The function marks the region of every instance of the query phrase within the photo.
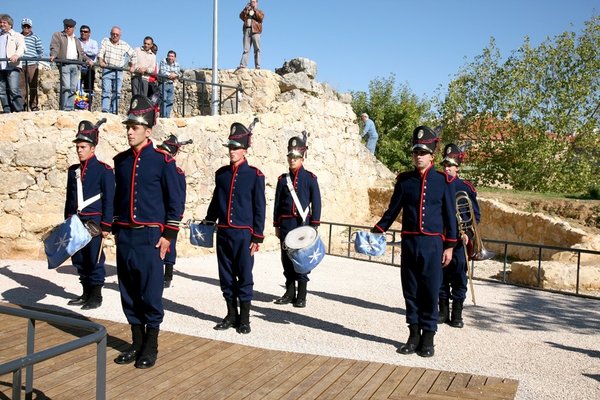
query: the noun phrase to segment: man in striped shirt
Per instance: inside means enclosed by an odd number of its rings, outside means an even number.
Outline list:
[[[131,46],[121,39],[121,29],[115,25],[111,30],[110,37],[103,39],[100,51],[98,55],[99,65],[104,68],[102,71],[102,112],[110,112],[116,114],[118,111],[118,101],[121,95],[123,78],[123,71],[119,69],[124,68],[128,63],[131,74],[135,71],[135,65],[137,61],[137,57],[134,50]],[[119,68],[118,71],[109,67]]]
[[[21,93],[28,97],[28,105],[30,111],[38,111],[38,61],[27,61],[25,64],[24,73],[20,75],[20,83]],[[24,57],[39,58],[43,57],[43,47],[41,39],[37,35],[33,34],[32,27],[32,20],[28,18],[24,18],[22,21],[22,30],[21,34],[24,36],[25,44],[25,50]],[[28,85],[29,91],[27,91],[27,86]]]

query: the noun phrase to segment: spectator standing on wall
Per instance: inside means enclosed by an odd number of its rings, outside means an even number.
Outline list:
[[[153,38],[149,36],[145,36],[143,43],[143,46],[135,49],[137,60],[134,74],[131,79],[132,89],[132,96],[139,95],[148,96],[149,78],[151,74],[155,73],[156,63],[156,54],[152,51],[154,44]]]
[[[8,58],[8,61],[0,61],[0,100],[4,113],[9,113],[12,111],[19,112],[24,110],[23,99],[19,87],[19,77],[21,66],[19,59],[25,54],[25,43],[23,35],[13,30],[13,19],[7,14],[0,14],[0,58]]]
[[[91,38],[91,28],[87,25],[82,25],[80,29],[80,37],[79,39],[82,45],[83,50],[87,57],[95,63],[99,51],[99,47],[97,41]],[[90,94],[90,102],[91,104],[94,89],[95,75],[95,71],[93,66],[89,67],[83,66],[81,70],[81,79],[82,85],[85,91]]]
[[[23,95],[28,94],[28,105],[30,111],[38,111],[38,82],[39,76],[38,61],[27,61],[25,71],[27,72],[20,75],[20,90]],[[43,58],[43,47],[41,39],[32,32],[32,20],[28,18],[24,18],[21,23],[22,29],[21,35],[23,35],[25,43],[25,50],[24,57],[37,58]]]
[[[98,57],[99,65],[103,68],[102,73],[102,112],[118,113],[118,101],[121,95],[123,78],[123,71],[119,70],[114,70],[106,67],[124,68],[128,62],[130,73],[134,72],[137,59],[134,49],[127,43],[121,39],[121,30],[117,25],[111,29],[110,38],[103,39]]]
[[[378,138],[378,134],[376,130],[374,122],[369,118],[368,114],[362,112],[361,117],[364,124],[363,130],[361,134],[361,138],[367,137],[367,141],[366,146],[369,151],[374,155]]]
[[[160,61],[159,76],[160,74],[162,82],[160,86],[161,100],[161,117],[169,118],[172,110],[174,98],[174,82],[180,78],[181,68],[176,59],[176,51],[170,50],[167,54],[166,59]]]
[[[67,18],[63,20],[64,31],[54,33],[50,43],[50,60],[54,61],[55,59],[64,60],[83,61],[87,62],[90,67],[93,63],[84,52],[80,41],[75,37],[74,32],[76,24],[75,20]],[[62,91],[61,94],[61,110],[70,111],[74,110],[75,94],[78,87],[80,76],[80,64],[67,63],[60,66],[60,75]]]
[[[264,12],[258,9],[258,0],[250,0],[249,2],[240,13],[240,18],[243,22],[243,54],[238,69],[246,68],[247,66],[250,48],[252,44],[254,51],[254,60],[256,69],[260,69],[261,55],[261,50],[260,46],[262,29],[262,24],[264,17]]]

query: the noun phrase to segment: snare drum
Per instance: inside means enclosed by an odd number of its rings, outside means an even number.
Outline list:
[[[296,272],[302,274],[308,273],[318,265],[322,260],[325,254],[324,244],[318,234],[317,230],[309,226],[302,226],[294,229],[287,234],[284,241],[284,248],[292,262]]]

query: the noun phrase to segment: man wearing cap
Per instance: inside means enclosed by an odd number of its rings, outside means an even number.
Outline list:
[[[254,263],[254,253],[259,250],[259,244],[263,242],[266,207],[265,192],[265,177],[259,169],[249,165],[246,158],[247,150],[251,143],[251,130],[238,122],[231,125],[228,143],[223,145],[229,148],[229,164],[218,169],[215,174],[215,187],[211,201],[207,211],[206,220],[217,222],[217,243],[216,247],[219,269],[220,286],[227,305],[227,316],[213,328],[217,330],[224,330],[235,326],[238,333],[247,334],[251,332],[249,318],[251,302],[253,295],[253,279],[252,270]]]
[[[95,154],[99,136],[99,127],[105,120],[99,121],[96,125],[84,120],[79,123],[77,135],[73,141],[76,145],[79,163],[71,166],[68,171],[65,209],[64,213],[65,219],[77,213],[84,224],[92,223],[101,230],[101,234],[93,237],[90,243],[71,257],[72,263],[77,269],[83,290],[82,295],[68,302],[68,305],[82,306],[82,310],[99,308],[102,303],[101,291],[105,280],[105,256],[102,248],[103,240],[111,230],[113,215],[113,202],[115,187],[115,180],[112,167],[105,163],[98,160]]]
[[[20,90],[23,95],[28,95],[28,105],[30,111],[38,111],[38,76],[39,72],[38,67],[38,61],[26,61],[24,71],[20,76]],[[28,18],[24,18],[21,23],[22,29],[21,35],[23,35],[26,49],[25,50],[24,57],[35,58],[43,58],[43,47],[41,39],[37,35],[33,34],[32,27],[32,20]],[[26,89],[28,85],[29,90]]]
[[[115,193],[113,231],[116,237],[117,257],[117,272],[123,310],[132,330],[132,345],[114,360],[118,364],[135,363],[135,367],[143,369],[153,367],[157,359],[159,327],[165,315],[162,301],[164,276],[163,271],[163,261],[172,241],[176,240],[184,210],[184,197],[180,185],[175,160],[163,151],[155,149],[150,138],[156,120],[157,106],[144,96],[133,96],[126,121],[127,137],[130,148],[114,157],[116,188]]]
[[[84,52],[81,43],[75,35],[74,32],[76,24],[75,20],[68,18],[63,20],[64,30],[53,34],[50,44],[50,60],[59,59],[59,64],[62,90],[61,95],[61,110],[70,111],[74,110],[75,94],[80,78],[80,64],[65,62],[62,60],[79,61],[84,61],[91,67],[93,63]]]
[[[173,272],[177,254],[176,251],[176,240],[171,241],[169,250],[165,256],[164,261],[164,288],[170,288],[173,277]],[[158,146],[158,149],[166,152],[170,156],[175,159],[178,152],[182,145],[183,144],[191,143],[191,140],[184,143],[179,142],[177,137],[174,135],[170,135],[162,144]],[[178,174],[177,176],[180,189],[183,193],[185,204],[186,186],[185,172],[181,168],[177,167]]]
[[[439,140],[437,132],[426,126],[419,126],[413,131],[412,148],[412,156],[415,169],[398,175],[389,206],[380,221],[372,228],[372,232],[386,232],[402,210],[401,273],[402,285],[406,308],[406,319],[410,333],[407,342],[397,350],[402,354],[416,353],[424,358],[434,356],[434,336],[437,329],[439,289],[442,281],[442,268],[450,264],[453,249],[457,241],[457,226],[455,212],[455,190],[450,178],[445,173],[436,171],[433,163],[436,146]]]
[[[467,262],[464,246],[471,247],[470,239],[466,233],[463,233],[461,238],[454,250],[452,259],[448,266],[443,269],[443,279],[439,294],[439,312],[438,323],[443,323],[448,322],[450,326],[460,328],[464,326],[462,316],[463,304],[466,297],[467,289]],[[480,220],[480,211],[477,200],[477,191],[472,183],[459,177],[458,173],[465,154],[465,149],[451,143],[447,145],[444,150],[444,157],[442,163],[445,173],[453,179],[456,193],[462,192],[466,193],[471,202],[476,222],[478,224]],[[449,301],[451,297],[452,301],[452,312],[450,317],[450,306]],[[471,218],[470,214],[462,219]]]
[[[19,112],[24,110],[24,104],[22,95],[19,86],[19,80],[20,70],[22,66],[20,59],[25,54],[25,43],[23,35],[13,30],[13,19],[7,14],[0,14],[0,58],[8,58],[8,61],[0,61],[0,100],[4,113],[10,113],[12,111]]]
[[[294,271],[293,263],[284,249],[284,240],[288,233],[295,228],[305,225],[309,225],[316,228],[320,225],[321,205],[320,191],[316,175],[304,169],[303,163],[307,148],[307,135],[303,137],[293,137],[288,141],[287,152],[287,157],[289,172],[281,175],[278,179],[276,189],[273,222],[277,236],[280,240],[282,264],[286,290],[283,296],[275,300],[275,304],[287,304],[292,303],[294,307],[302,308],[306,306],[308,274],[301,274]],[[296,203],[291,190],[295,192],[300,205]],[[296,294],[296,282],[298,282],[298,290]]]

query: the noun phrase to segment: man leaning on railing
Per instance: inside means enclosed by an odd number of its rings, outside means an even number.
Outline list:
[[[79,63],[69,63],[69,60],[74,61],[81,61],[85,62],[91,67],[93,63],[84,52],[81,43],[74,34],[76,22],[72,19],[68,18],[63,20],[64,30],[53,34],[50,45],[50,60],[59,59],[60,76],[62,92],[61,93],[61,110],[70,111],[74,110],[75,95],[80,79],[80,67]]]
[[[129,71],[133,74],[137,61],[137,57],[133,48],[127,43],[121,39],[121,29],[115,25],[111,30],[110,37],[102,40],[101,48],[98,55],[99,65],[103,68],[102,73],[102,112],[110,112],[114,114],[118,113],[118,104],[121,94],[123,78],[123,68],[129,62]]]
[[[176,53],[173,49],[168,51],[166,59],[160,61],[159,73],[161,101],[160,104],[160,116],[163,117],[169,118],[170,116],[174,100],[174,82],[180,78],[181,72],[181,68],[176,59]]]

